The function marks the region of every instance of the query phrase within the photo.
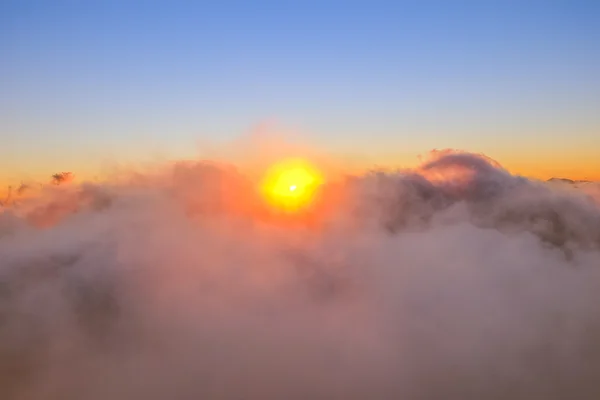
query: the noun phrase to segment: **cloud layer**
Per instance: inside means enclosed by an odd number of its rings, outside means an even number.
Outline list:
[[[253,183],[235,167],[211,163],[180,163],[158,174],[139,175],[121,183],[52,185],[39,194],[8,207],[0,214],[0,392],[3,399],[31,400],[44,399],[317,399],[598,399],[600,390],[600,209],[591,192],[564,190],[509,174],[493,161],[479,155],[446,151],[434,153],[418,169],[394,172],[373,171],[326,185],[312,215],[293,220],[268,213],[253,194]]]

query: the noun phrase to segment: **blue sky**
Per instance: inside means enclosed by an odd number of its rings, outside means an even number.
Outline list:
[[[600,1],[435,1],[389,2],[365,1],[211,1],[53,1],[3,0],[0,4],[0,155],[3,178],[99,167],[104,160],[134,161],[159,153],[185,157],[196,155],[200,142],[232,140],[266,120],[303,132],[307,141],[332,154],[367,158],[375,162],[405,164],[432,148],[452,147],[485,153],[523,173],[600,175]]]

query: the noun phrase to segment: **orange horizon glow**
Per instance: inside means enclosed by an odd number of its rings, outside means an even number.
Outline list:
[[[600,161],[591,158],[586,152],[578,155],[574,152],[570,152],[557,159],[546,156],[540,156],[532,158],[496,154],[492,154],[491,158],[497,161],[512,174],[523,176],[544,181],[550,178],[565,178],[575,180],[600,181]],[[43,168],[37,165],[28,173],[24,173],[22,168],[19,174],[6,170],[0,172],[0,201],[4,201],[11,190],[14,194],[22,185],[38,188],[42,185],[51,185],[52,174],[62,171],[58,169],[48,168],[47,173],[43,173]],[[374,168],[395,169],[413,169],[418,167],[418,161],[412,157],[390,157],[381,157],[379,160],[371,159],[364,160],[347,158],[340,165],[338,174],[355,174],[359,175]],[[68,169],[75,174],[75,183],[92,182],[100,183],[113,180],[115,174],[131,172],[129,167],[135,171],[144,171],[148,164],[131,163],[114,170],[107,170],[100,166],[88,165],[80,168],[76,165]],[[276,189],[281,193],[279,203],[287,201],[290,211],[308,199],[299,194],[303,192],[296,183],[295,190],[289,190],[290,184],[282,190]],[[297,162],[304,163],[317,179],[323,179],[323,175],[306,161],[299,159],[287,159],[272,166],[267,175],[273,173],[273,169],[281,168],[280,164]],[[276,205],[277,201],[273,201],[276,196],[271,196],[270,206]],[[260,190],[264,198],[264,187]],[[19,179],[19,175],[23,175],[23,179]],[[298,198],[292,202],[293,197]],[[255,177],[260,176],[252,173]],[[296,206],[291,205],[296,202]]]

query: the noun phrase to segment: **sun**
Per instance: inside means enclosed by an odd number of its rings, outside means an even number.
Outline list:
[[[321,173],[307,161],[302,159],[289,159],[272,165],[265,175],[261,188],[263,195],[270,205],[287,212],[296,212],[310,205],[314,199],[319,186],[323,184],[324,179]]]

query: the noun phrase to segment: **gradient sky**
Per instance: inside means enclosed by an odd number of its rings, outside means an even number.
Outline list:
[[[1,0],[0,9],[0,180],[30,179],[64,170],[87,174],[107,163],[146,160],[156,156],[193,157],[201,151],[202,143],[231,141],[267,120],[302,133],[304,139],[332,155],[381,164],[414,165],[417,156],[435,148],[455,148],[488,154],[515,172],[545,178],[552,176],[600,179],[600,2],[596,1],[336,1],[126,1],[55,1]]]

